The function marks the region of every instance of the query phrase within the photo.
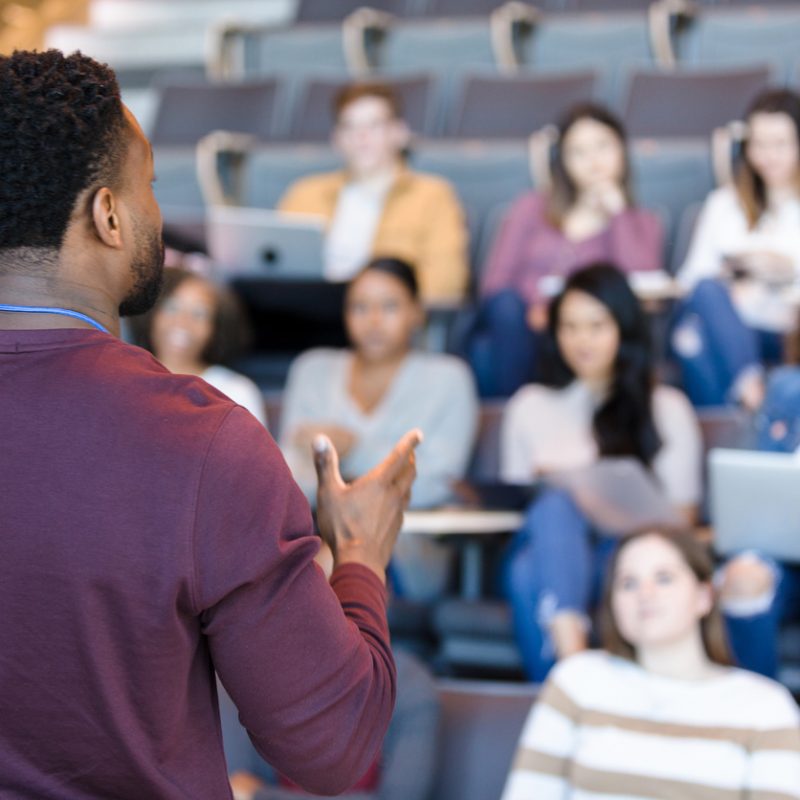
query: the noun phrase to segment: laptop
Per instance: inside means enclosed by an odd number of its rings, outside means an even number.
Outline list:
[[[324,280],[324,264],[323,253],[325,222],[319,217],[311,215],[291,214],[267,209],[224,206],[210,206],[207,212],[207,246],[218,276],[222,278],[243,277],[261,277],[276,280]]]
[[[730,555],[745,549],[757,549],[779,560],[800,563],[800,460],[793,454],[725,449],[713,449],[709,455],[709,483],[711,520],[714,530],[715,549],[722,555]]]

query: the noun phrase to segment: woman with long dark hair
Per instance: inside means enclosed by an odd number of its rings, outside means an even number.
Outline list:
[[[544,383],[525,386],[512,397],[505,411],[501,439],[501,470],[504,481],[523,484],[540,477],[564,475],[606,459],[628,458],[640,466],[674,510],[688,520],[694,517],[701,490],[701,444],[698,424],[689,403],[678,390],[654,383],[647,320],[624,275],[615,267],[601,262],[572,273],[560,295],[551,303],[543,367]],[[564,490],[547,488],[535,499],[513,544],[507,572],[508,591],[512,602],[515,627],[528,677],[541,681],[556,659],[585,648],[588,641],[588,618],[605,564],[616,543],[619,531],[600,529]]]
[[[800,713],[788,690],[772,681],[731,666],[712,581],[714,568],[710,552],[689,534],[649,530],[624,538],[611,561],[601,613],[602,650],[577,654],[554,668],[528,717],[502,800],[563,800],[580,797],[623,797],[638,800],[672,797],[691,800],[713,797],[740,798],[800,798]]]
[[[624,272],[659,270],[663,265],[663,226],[655,213],[637,208],[631,185],[631,173],[625,131],[620,121],[604,107],[586,103],[573,107],[560,122],[550,167],[550,185],[518,197],[506,215],[481,274],[481,308],[470,350],[483,395],[508,395],[534,375],[538,337],[546,326],[547,293],[542,280],[554,276],[566,277],[578,267],[600,260],[615,262]]]
[[[740,403],[749,410],[756,410],[764,398],[763,364],[781,361],[784,335],[796,326],[796,309],[791,292],[800,277],[800,96],[793,92],[781,89],[765,91],[755,99],[747,114],[747,132],[734,184],[717,189],[709,195],[700,214],[687,257],[677,277],[691,294],[678,310],[671,345],[683,374],[683,382],[690,398],[697,406]]]

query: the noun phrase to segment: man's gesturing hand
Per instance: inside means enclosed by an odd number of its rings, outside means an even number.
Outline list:
[[[361,563],[373,570],[382,580],[401,526],[403,512],[408,504],[412,485],[416,474],[414,449],[422,440],[422,433],[417,429],[404,435],[387,458],[367,474],[348,485],[341,478],[337,453],[327,436],[321,435],[314,440],[314,459],[318,477],[317,518],[321,535],[334,552],[334,566],[348,562]]]

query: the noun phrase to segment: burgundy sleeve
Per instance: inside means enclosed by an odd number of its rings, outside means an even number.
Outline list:
[[[330,585],[312,559],[318,548],[308,505],[270,436],[244,411],[234,408],[218,432],[208,454],[198,498],[195,537],[195,603],[216,671],[239,711],[239,717],[259,752],[270,764],[309,791],[326,794],[340,793],[361,779],[378,754],[392,714],[396,680],[385,613],[384,585],[369,569],[356,564],[337,568]]]
[[[505,215],[484,267],[481,282],[481,297],[488,297],[506,288],[515,288],[519,290],[520,272],[524,264],[526,251],[526,244],[532,229],[537,223],[534,213],[535,195],[529,193],[517,199]]]
[[[611,222],[611,247],[613,260],[624,272],[649,271],[664,269],[664,232],[662,222],[656,214],[642,209],[629,208],[614,217]]]

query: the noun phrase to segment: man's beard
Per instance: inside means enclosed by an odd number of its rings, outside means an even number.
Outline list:
[[[135,278],[133,287],[128,295],[119,306],[119,313],[122,317],[139,315],[149,311],[155,304],[160,294],[163,280],[164,260],[164,245],[160,230],[149,235],[144,234],[141,230],[136,230],[135,234],[136,248],[136,256],[130,266]]]

